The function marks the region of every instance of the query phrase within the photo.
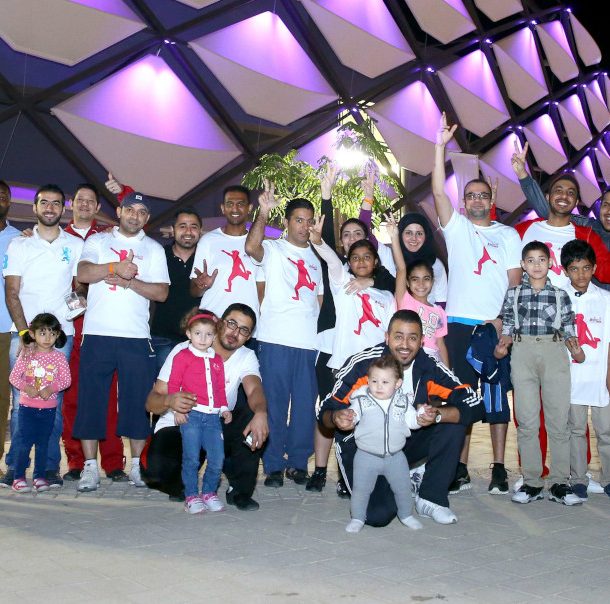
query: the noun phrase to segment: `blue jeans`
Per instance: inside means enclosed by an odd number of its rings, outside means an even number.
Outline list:
[[[180,426],[183,450],[182,461],[182,478],[184,485],[185,497],[190,497],[198,494],[198,473],[200,465],[200,450],[205,449],[207,456],[207,466],[203,477],[202,494],[216,493],[220,481],[224,458],[224,444],[221,420],[219,414],[207,414],[192,410],[188,415],[188,421]]]
[[[63,426],[62,404],[63,400],[63,391],[57,395],[57,405],[55,412],[53,429],[49,439],[46,466],[46,470],[55,472],[59,471],[61,457],[60,442]],[[14,468],[16,461],[17,452],[21,446],[19,442],[19,407],[20,394],[18,389],[12,387],[12,408],[10,422],[11,445],[9,451],[6,456],[6,464],[8,468]],[[15,364],[20,344],[20,339],[17,333],[13,333],[11,339],[9,354],[9,359],[11,370]],[[63,348],[57,349],[65,355],[67,361],[69,362],[71,352],[73,344],[73,336],[67,336],[67,341]]]
[[[14,479],[24,479],[29,460],[31,448],[35,445],[35,458],[33,478],[45,478],[49,441],[54,425],[56,413],[55,408],[47,408],[39,409],[25,406],[21,406],[19,410],[19,448],[16,454],[14,473]]]
[[[180,341],[169,338],[151,335],[151,343],[156,355],[156,376],[158,375],[171,351]]]

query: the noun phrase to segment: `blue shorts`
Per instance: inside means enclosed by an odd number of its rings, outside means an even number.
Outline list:
[[[79,373],[78,407],[72,437],[83,440],[102,440],[106,438],[106,423],[110,387],[114,372],[118,372],[118,412],[117,435],[139,440],[146,439],[150,433],[150,424],[149,417],[145,409],[145,403],[156,377],[156,356],[149,339],[125,338],[84,334],[81,349]]]

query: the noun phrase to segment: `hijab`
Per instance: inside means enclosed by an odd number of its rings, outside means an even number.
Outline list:
[[[407,266],[416,261],[424,261],[432,266],[435,262],[437,258],[436,248],[433,235],[432,229],[428,220],[424,215],[417,212],[411,212],[404,215],[400,220],[398,224],[400,246]],[[425,239],[420,249],[416,252],[412,252],[407,249],[402,238],[402,233],[408,225],[414,223],[419,225],[423,228],[425,235]]]

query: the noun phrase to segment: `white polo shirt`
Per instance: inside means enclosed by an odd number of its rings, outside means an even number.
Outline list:
[[[220,317],[231,303],[242,303],[248,305],[255,313],[258,321],[260,309],[256,282],[264,280],[262,270],[253,263],[251,258],[245,254],[245,242],[248,235],[238,236],[226,235],[220,227],[202,236],[197,246],[190,278],[196,278],[195,268],[202,270],[205,259],[208,273],[218,270],[213,286],[203,294],[199,307],[208,310]]]
[[[85,314],[83,334],[131,338],[150,338],[149,319],[149,300],[128,288],[107,285],[103,280],[89,285],[87,310]],[[126,237],[119,232],[119,228],[115,226],[110,230],[92,235],[86,240],[80,261],[87,261],[96,264],[104,264],[112,262],[119,262],[128,256],[130,250],[134,252],[133,261],[138,267],[137,279],[149,283],[170,283],[165,252],[161,245],[146,235],[143,230],[133,237]]]
[[[225,385],[227,402],[229,410],[233,410],[237,401],[238,389],[243,379],[248,376],[254,376],[260,378],[260,372],[258,360],[254,352],[245,346],[242,346],[234,351],[228,360],[224,361]],[[169,382],[173,360],[176,354],[187,347],[191,344],[187,341],[178,344],[172,349],[160,371],[157,379],[164,382]],[[155,427],[155,433],[161,429],[166,427],[175,425],[173,411],[169,410],[160,417]]]
[[[26,320],[29,324],[37,314],[45,312],[52,313],[61,323],[63,331],[69,336],[74,334],[73,323],[67,320],[66,316],[69,310],[63,298],[72,291],[72,280],[76,275],[78,262],[83,248],[82,240],[59,229],[59,236],[51,243],[39,237],[38,226],[34,226],[32,237],[17,237],[10,242],[6,254],[3,272],[4,277],[17,276],[21,277],[19,297]],[[13,323],[10,331],[17,331]]]

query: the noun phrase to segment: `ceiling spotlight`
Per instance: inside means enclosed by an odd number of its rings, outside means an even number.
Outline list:
[[[427,72],[431,73],[435,73],[435,69],[433,67],[429,66],[426,69]]]
[[[483,41],[487,44],[492,44],[492,40],[489,38],[487,38]]]
[[[568,7],[565,9],[566,12],[571,13],[572,11],[572,9]]]
[[[535,26],[539,23],[535,20],[531,20],[530,23],[531,26]]]

